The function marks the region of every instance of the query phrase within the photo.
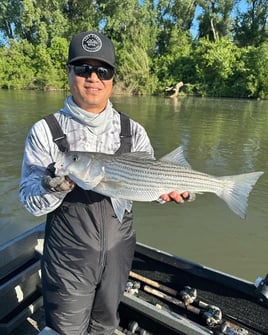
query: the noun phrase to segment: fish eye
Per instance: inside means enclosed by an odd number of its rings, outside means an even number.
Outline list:
[[[73,159],[74,162],[78,161],[78,157],[79,159],[78,155],[73,155],[72,159]]]

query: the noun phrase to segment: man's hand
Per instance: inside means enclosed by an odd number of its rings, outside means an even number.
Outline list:
[[[195,199],[195,195],[193,194],[188,193],[190,192],[185,192],[181,193],[181,194],[176,191],[173,191],[168,194],[164,194],[160,196],[160,199],[166,202],[174,201],[178,203],[182,203],[186,200],[192,201]]]
[[[75,184],[71,179],[66,176],[55,176],[55,169],[54,164],[56,163],[52,163],[50,164],[49,164],[45,171],[45,172],[41,180],[41,184],[46,191],[51,192],[69,192],[74,188]]]

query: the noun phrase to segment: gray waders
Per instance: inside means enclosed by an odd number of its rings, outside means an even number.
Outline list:
[[[85,191],[77,186],[66,197],[60,207],[48,215],[46,226],[44,252],[42,260],[42,279],[44,303],[46,320],[46,325],[63,335],[111,335],[119,323],[118,308],[126,284],[134,253],[136,241],[136,237],[132,227],[133,223],[132,213],[126,213],[121,224],[116,217],[109,198],[91,191]],[[45,118],[51,130],[54,140],[61,151],[68,151],[68,142],[54,116],[49,116]],[[121,142],[120,153],[129,152],[131,147],[130,119],[121,113]]]

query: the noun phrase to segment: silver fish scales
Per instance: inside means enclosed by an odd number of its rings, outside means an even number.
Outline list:
[[[183,148],[179,147],[167,155],[158,160],[152,159],[147,153],[141,152],[136,152],[119,155],[112,155],[100,153],[78,152],[63,153],[60,161],[56,163],[56,174],[61,175],[68,175],[77,185],[86,190],[91,190],[112,198],[112,202],[116,213],[119,219],[122,220],[124,212],[127,207],[125,200],[138,201],[153,201],[158,200],[161,195],[169,193],[175,190],[181,193],[187,191],[191,193],[201,193],[208,192],[213,193],[225,201],[230,208],[232,210],[242,218],[245,218],[249,193],[263,172],[254,172],[238,175],[217,177],[191,169],[183,154]]]

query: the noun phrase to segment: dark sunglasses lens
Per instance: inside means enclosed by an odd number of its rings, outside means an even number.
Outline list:
[[[109,67],[96,67],[89,65],[75,65],[73,66],[75,75],[82,77],[90,77],[93,71],[94,72],[95,72],[101,80],[109,80],[113,78],[114,74],[114,72],[113,68]]]
[[[108,80],[112,79],[112,78],[114,74],[114,70],[111,68],[101,67],[99,67],[95,70],[97,70],[97,74],[100,79],[104,80]]]
[[[87,77],[89,75],[89,71],[87,71],[87,66],[79,65],[75,65],[74,67],[73,65],[74,72],[76,76],[85,77]]]

